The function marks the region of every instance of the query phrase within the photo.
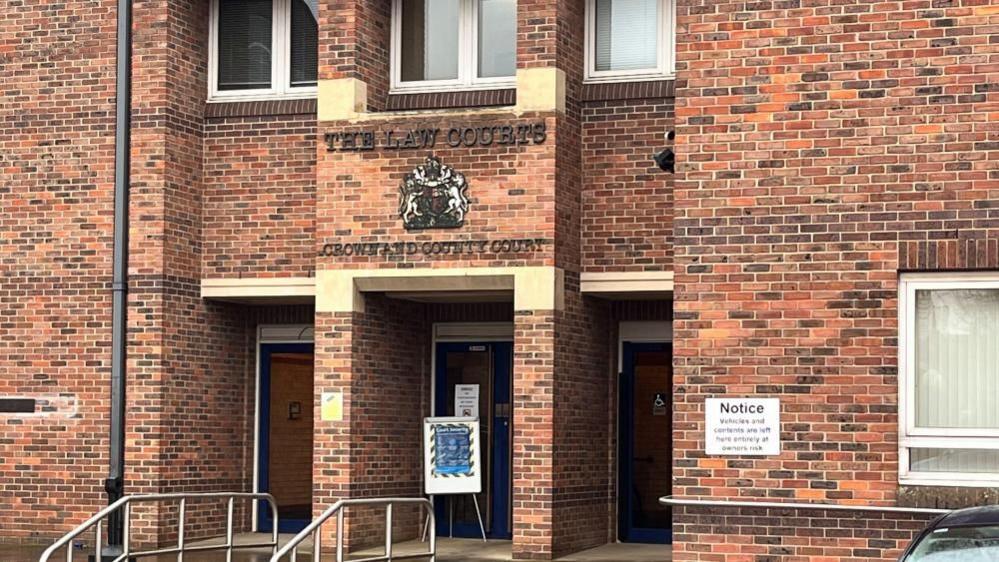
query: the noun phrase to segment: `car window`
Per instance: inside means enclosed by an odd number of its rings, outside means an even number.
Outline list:
[[[973,527],[942,528],[934,531],[923,538],[918,544],[912,553],[906,558],[904,562],[987,562],[999,560],[999,526],[979,526]]]

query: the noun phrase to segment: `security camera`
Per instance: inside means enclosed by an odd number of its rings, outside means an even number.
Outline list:
[[[666,148],[654,154],[653,159],[660,169],[666,172],[675,173],[675,154],[672,149]]]
[[[670,148],[666,148],[652,155],[657,166],[662,170],[671,173],[675,173],[675,152]],[[671,130],[664,133],[664,139],[668,142],[675,140],[675,130]]]

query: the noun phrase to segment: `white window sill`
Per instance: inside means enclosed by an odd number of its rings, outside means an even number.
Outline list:
[[[507,81],[467,85],[463,84],[462,85],[412,86],[396,86],[390,89],[389,94],[394,95],[420,94],[427,93],[455,93],[494,90],[503,90],[516,88],[516,81]]]
[[[662,81],[675,80],[676,74],[652,74],[650,75],[621,75],[607,76],[589,77],[583,80],[584,84],[618,83],[641,82]]]
[[[305,100],[317,99],[317,93],[314,91],[310,92],[306,92],[290,94],[258,94],[239,96],[235,95],[210,97],[205,101],[208,103],[228,103],[249,102],[272,101],[282,101]]]
[[[981,475],[977,478],[966,478],[969,474],[945,473],[933,473],[933,476],[919,476],[909,475],[905,477],[899,478],[899,485],[908,486],[940,487],[957,488],[999,488],[999,475]]]

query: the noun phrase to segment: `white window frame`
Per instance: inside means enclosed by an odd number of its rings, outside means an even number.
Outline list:
[[[289,59],[290,54],[292,25],[291,18],[292,0],[272,0],[271,88],[244,90],[218,90],[218,46],[219,0],[210,0],[209,37],[209,66],[208,70],[209,102],[254,101],[272,99],[308,99],[317,97],[317,86],[291,87],[291,67]]]
[[[910,471],[910,448],[942,448],[999,450],[999,429],[966,429],[917,427],[915,421],[915,296],[917,290],[999,289],[999,272],[965,272],[961,273],[913,273],[900,275],[899,295],[899,483],[906,485],[953,485],[969,487],[994,487],[999,485],[999,473],[925,472]]]
[[[401,72],[402,3],[406,0],[392,0],[391,29],[390,68],[391,76],[390,93],[420,93],[494,89],[516,87],[516,76],[478,78],[478,32],[479,0],[460,0],[458,41],[459,45],[458,78],[446,80],[402,81]]]
[[[596,18],[596,0],[586,0],[585,15],[585,52],[584,56],[585,70],[584,81],[590,83],[644,81],[671,79],[675,78],[675,63],[676,41],[675,20],[676,0],[659,0],[660,8],[660,17],[657,34],[659,49],[657,53],[657,65],[653,68],[618,71],[611,70],[605,71],[596,71],[596,42],[595,38]]]

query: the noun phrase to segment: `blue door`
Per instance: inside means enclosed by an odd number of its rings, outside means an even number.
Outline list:
[[[623,343],[623,370],[620,376],[619,403],[619,539],[625,542],[671,543],[671,511],[657,502],[660,497],[670,495],[672,458],[672,380],[671,345],[667,343]]]
[[[271,493],[279,505],[279,532],[299,532],[311,521],[312,482],[313,392],[314,348],[312,344],[261,344],[260,369],[258,444],[258,491]],[[265,502],[258,502],[258,531],[269,532],[274,528],[270,508]]]
[[[435,399],[434,415],[438,417],[477,414],[480,419],[480,440],[485,445],[481,451],[483,466],[488,467],[483,479],[483,492],[477,495],[487,538],[511,539],[511,485],[512,385],[512,342],[465,343],[438,343],[436,348]],[[438,534],[443,536],[468,537],[480,537],[480,531],[471,495],[435,497],[435,505]],[[477,413],[466,398],[461,404],[462,411],[456,411],[456,385],[466,385],[464,389],[474,388],[478,395]]]

